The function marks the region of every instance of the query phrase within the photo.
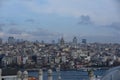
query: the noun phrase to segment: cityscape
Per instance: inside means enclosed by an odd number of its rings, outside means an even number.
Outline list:
[[[93,1],[87,0],[0,0],[0,80],[120,80],[120,22],[120,0],[91,0]]]
[[[9,37],[7,42],[2,42],[2,39],[0,39],[0,67],[3,68],[7,68],[26,69],[37,69],[42,68],[43,70],[47,70],[50,68],[54,70],[56,70],[56,67],[61,66],[61,70],[79,70],[86,67],[103,68],[107,68],[114,67],[120,65],[120,44],[114,43],[88,43],[86,39],[82,39],[80,43],[80,41],[78,41],[77,37],[74,37],[72,41],[71,39],[71,42],[66,42],[62,36],[56,43],[54,40],[50,43],[46,43],[43,41],[40,42],[38,41],[31,42],[31,41],[15,39],[14,37]]]

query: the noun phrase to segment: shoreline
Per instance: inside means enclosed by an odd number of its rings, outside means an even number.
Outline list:
[[[83,68],[75,69],[60,69],[60,71],[83,71],[81,70],[86,71],[91,69],[95,71],[96,70],[107,70],[111,68],[114,68],[112,67],[81,67]],[[2,70],[2,72],[6,72],[11,71],[9,72],[14,71],[15,71],[15,72],[20,70],[23,71],[25,70],[30,71],[39,71],[39,69],[42,69],[44,71],[48,71],[46,70],[51,69],[49,68],[47,69],[46,67],[45,69],[43,68],[30,68],[32,69],[26,68],[1,68]],[[51,70],[56,71],[56,69],[53,69]]]

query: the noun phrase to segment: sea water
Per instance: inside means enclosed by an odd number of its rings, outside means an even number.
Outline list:
[[[61,78],[61,80],[88,80],[88,72],[87,71],[83,71],[80,70],[76,71],[60,71],[60,73],[57,72],[55,71],[54,70],[52,76],[53,74],[53,80],[57,80],[59,74],[60,74]],[[107,71],[105,70],[97,70],[93,72],[95,73],[94,74],[98,76],[100,76],[105,75],[103,74]],[[34,71],[33,72],[29,72],[29,76],[33,76],[37,78],[38,78],[38,72]],[[45,70],[43,73],[43,80],[47,80],[47,73]]]

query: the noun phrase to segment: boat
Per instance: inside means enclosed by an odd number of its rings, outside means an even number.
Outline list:
[[[28,80],[39,80],[37,78],[33,77],[28,77]]]

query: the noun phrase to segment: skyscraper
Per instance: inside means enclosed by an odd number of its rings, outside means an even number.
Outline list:
[[[14,37],[9,37],[8,40],[9,45],[10,44],[14,44],[15,42],[15,41]]]
[[[87,43],[87,40],[86,39],[82,39],[82,43],[85,44]]]
[[[75,48],[77,48],[77,38],[75,36],[73,39],[72,46]]]
[[[76,46],[77,42],[77,38],[75,36],[73,39],[73,44],[75,44]]]
[[[0,38],[0,44],[2,44],[2,38]]]

